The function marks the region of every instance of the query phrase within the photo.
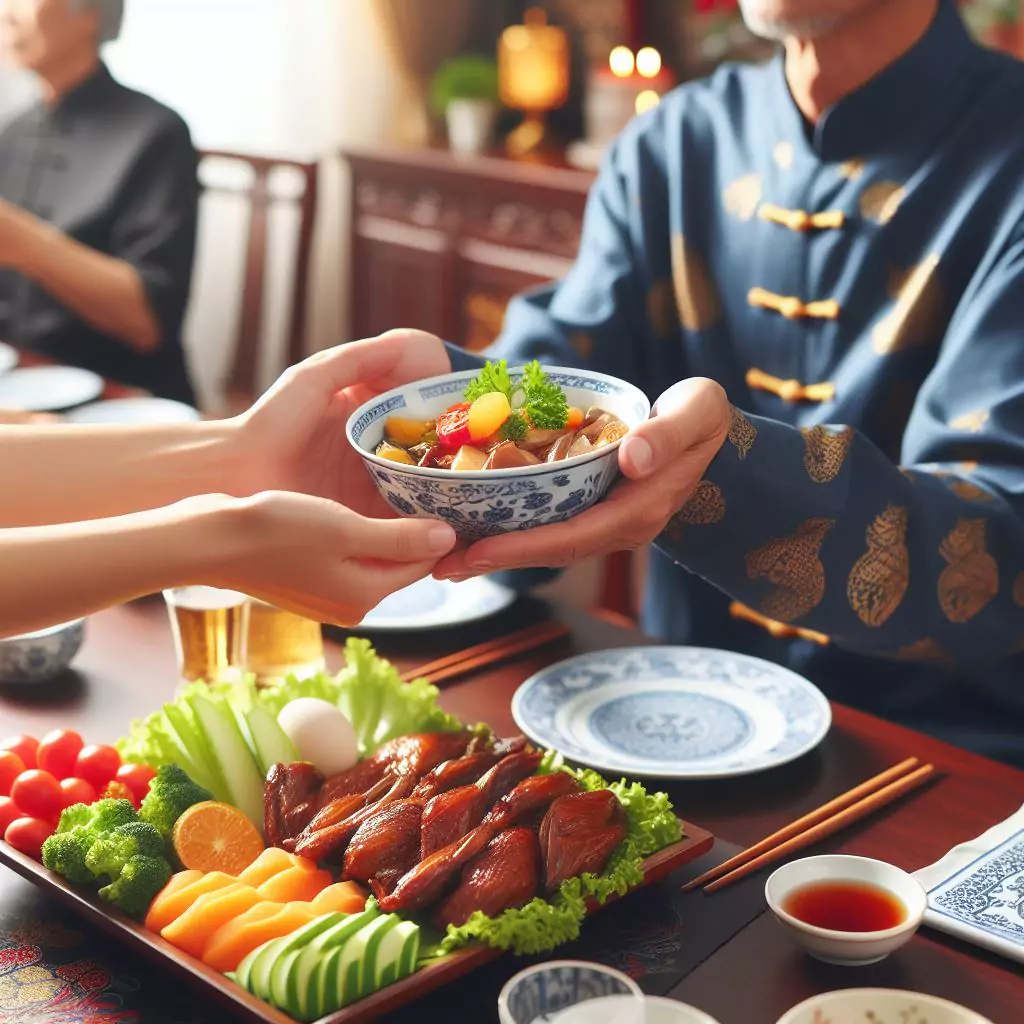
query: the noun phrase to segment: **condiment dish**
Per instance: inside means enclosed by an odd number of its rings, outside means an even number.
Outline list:
[[[26,634],[0,639],[0,683],[29,684],[49,682],[67,669],[81,646],[84,636],[85,622],[83,618]]]
[[[908,991],[881,989],[847,989],[814,996],[791,1009],[778,1020],[777,1024],[904,1024],[993,1024],[990,1020],[963,1006],[931,996]]]
[[[346,427],[348,441],[358,452],[380,493],[392,508],[402,516],[439,518],[449,522],[462,537],[479,537],[524,530],[569,519],[601,500],[618,476],[618,440],[588,453],[556,462],[513,468],[460,472],[394,462],[374,454],[384,435],[385,419],[396,414],[422,420],[434,419],[459,400],[478,371],[468,370],[435,377],[385,392],[354,411]],[[627,382],[592,371],[545,366],[548,379],[562,388],[570,405],[585,409],[596,405],[615,415],[631,430],[650,416],[650,402],[643,392]],[[519,371],[511,367],[510,373],[514,379]]]
[[[916,932],[924,916],[927,902],[924,890],[910,874],[882,861],[854,856],[826,855],[797,860],[778,869],[767,880],[765,894],[768,905],[787,933],[813,957],[824,962],[846,966],[867,965],[881,960],[906,943]],[[880,888],[902,904],[902,920],[893,927],[870,931],[847,931],[816,926],[798,918],[786,906],[796,892],[813,883],[862,883]]]

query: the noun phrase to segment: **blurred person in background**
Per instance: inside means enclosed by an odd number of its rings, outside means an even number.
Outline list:
[[[169,398],[195,404],[181,342],[181,328],[188,297],[194,255],[198,202],[197,155],[183,119],[160,103],[117,83],[98,56],[101,45],[118,37],[123,14],[123,0],[0,0],[0,57],[14,68],[34,74],[42,98],[0,131],[0,338],[18,346]]]

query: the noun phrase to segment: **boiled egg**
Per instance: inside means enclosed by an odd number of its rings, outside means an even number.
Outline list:
[[[316,698],[298,698],[285,705],[278,716],[278,724],[293,743],[301,760],[311,762],[326,778],[354,767],[358,760],[357,739],[353,727],[338,707],[327,701]]]

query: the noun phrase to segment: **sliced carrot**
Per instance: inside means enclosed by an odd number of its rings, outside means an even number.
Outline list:
[[[329,885],[313,898],[309,905],[319,915],[335,912],[346,914],[359,913],[365,909],[368,893],[356,883],[351,881],[345,881]]]
[[[277,847],[269,847],[262,851],[256,859],[237,876],[239,881],[257,888],[275,875],[294,867],[313,871],[316,867],[315,862],[303,857],[295,855]]]
[[[166,884],[156,895],[151,903],[145,922],[147,928],[151,927],[149,915],[153,912],[153,907],[157,906],[160,901],[164,901],[188,886],[199,880],[203,876],[203,872],[196,870],[184,870],[174,874]]]
[[[260,896],[253,887],[236,882],[231,885],[200,896],[184,913],[161,931],[162,937],[185,952],[197,957],[201,955],[206,944],[218,929],[233,918],[247,911],[260,902]]]
[[[202,958],[207,965],[223,973],[235,970],[241,962],[250,952],[266,942],[287,935],[320,916],[305,903],[260,903],[218,929],[210,939],[203,951]]]
[[[258,887],[258,893],[262,899],[272,902],[285,903],[295,901],[305,902],[311,900],[334,881],[329,871],[318,869],[313,871],[303,868],[292,867],[273,876]]]
[[[206,874],[196,871],[185,871],[175,875],[155,898],[150,906],[145,922],[146,928],[159,933],[174,921],[202,895],[236,883],[236,879],[222,872],[211,872]],[[175,884],[175,880],[184,876],[192,876],[192,880],[185,884],[170,888]]]

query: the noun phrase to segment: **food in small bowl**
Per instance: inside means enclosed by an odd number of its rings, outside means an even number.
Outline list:
[[[504,361],[488,363],[483,370],[457,372],[398,388],[377,397],[354,412],[347,425],[348,440],[358,450],[383,498],[401,515],[446,519],[462,536],[478,537],[526,529],[568,519],[601,500],[618,474],[617,449],[625,434],[649,416],[650,404],[645,394],[631,384],[595,372],[541,366],[536,362],[511,372]]]
[[[867,1020],[873,1024],[993,1024],[990,1020],[963,1006],[931,996],[908,991],[881,989],[849,989],[817,995],[796,1006],[779,1019],[778,1024],[864,1024]]]
[[[765,894],[769,907],[788,933],[813,957],[824,962],[845,966],[859,966],[878,962],[908,942],[916,932],[924,916],[927,900],[924,890],[914,877],[891,864],[868,858],[838,855],[828,855],[800,859],[778,869],[767,880]]]
[[[81,646],[84,636],[85,622],[83,618],[26,634],[0,639],[0,683],[28,684],[49,682],[57,677],[67,669]]]

